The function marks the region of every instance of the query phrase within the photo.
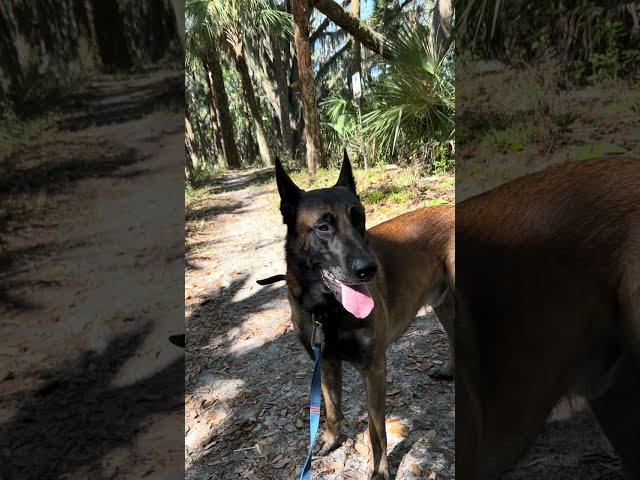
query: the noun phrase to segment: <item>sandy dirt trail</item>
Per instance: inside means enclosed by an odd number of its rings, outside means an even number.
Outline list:
[[[1,220],[0,333],[3,345],[0,356],[0,478],[141,478],[162,473],[170,478],[182,477],[184,468],[180,434],[183,417],[183,351],[167,342],[168,335],[182,332],[183,244],[183,109],[182,72],[160,71],[142,75],[96,78],[86,90],[68,99],[68,109],[63,108],[51,131],[42,132],[0,163]]]

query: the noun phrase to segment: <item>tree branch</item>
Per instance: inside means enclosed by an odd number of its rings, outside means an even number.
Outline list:
[[[315,76],[315,83],[317,87],[330,68],[344,52],[348,50],[353,41],[349,40],[338,50],[324,63],[320,66],[316,75]]]
[[[310,41],[312,44],[319,39],[319,38],[324,31],[328,27],[331,22],[329,18],[325,16],[325,18],[313,33],[311,34]],[[346,2],[345,7],[351,3],[350,0]],[[410,0],[408,1],[412,1],[414,0]]]
[[[313,6],[321,12],[334,23],[342,28],[352,36],[357,41],[367,48],[389,60],[394,58],[384,47],[385,41],[384,37],[370,28],[365,24],[359,21],[357,17],[346,11],[338,4],[332,0],[311,0]]]
[[[313,44],[320,36],[329,25],[332,21],[327,17],[325,17],[325,18],[315,31],[314,31],[310,37],[310,42]]]

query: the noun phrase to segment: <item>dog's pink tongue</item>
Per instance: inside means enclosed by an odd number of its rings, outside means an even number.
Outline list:
[[[350,286],[341,283],[341,302],[346,310],[357,318],[362,319],[368,316],[374,307],[374,302],[365,286],[358,285]]]

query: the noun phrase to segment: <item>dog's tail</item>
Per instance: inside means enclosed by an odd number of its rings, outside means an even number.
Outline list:
[[[277,275],[275,275],[264,279],[258,280],[257,279],[257,283],[260,285],[266,285],[275,283],[279,281],[283,281],[286,279],[285,275],[281,274]]]

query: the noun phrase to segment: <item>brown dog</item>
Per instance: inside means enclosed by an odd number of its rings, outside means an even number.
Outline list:
[[[459,265],[456,282],[457,359],[456,388],[456,469],[459,480],[494,479],[518,460],[544,425],[551,410],[561,397],[572,392],[586,397],[600,425],[621,458],[626,478],[640,480],[640,159],[609,159],[567,164],[524,177],[456,205],[456,248]]]
[[[276,161],[276,175],[284,222],[287,226],[286,253],[288,295],[294,328],[302,343],[311,354],[312,318],[321,322],[324,336],[323,359],[321,365],[323,395],[327,419],[327,428],[320,453],[325,454],[338,446],[343,417],[341,407],[342,361],[350,362],[362,375],[366,389],[371,447],[369,478],[389,479],[385,431],[386,351],[389,344],[403,333],[414,319],[420,307],[426,303],[432,305],[445,328],[453,325],[454,305],[453,295],[454,277],[454,210],[452,206],[421,209],[398,217],[366,231],[364,210],[357,196],[350,163],[346,154],[338,182],[334,187],[304,192],[297,187],[284,171],[280,162]]]

